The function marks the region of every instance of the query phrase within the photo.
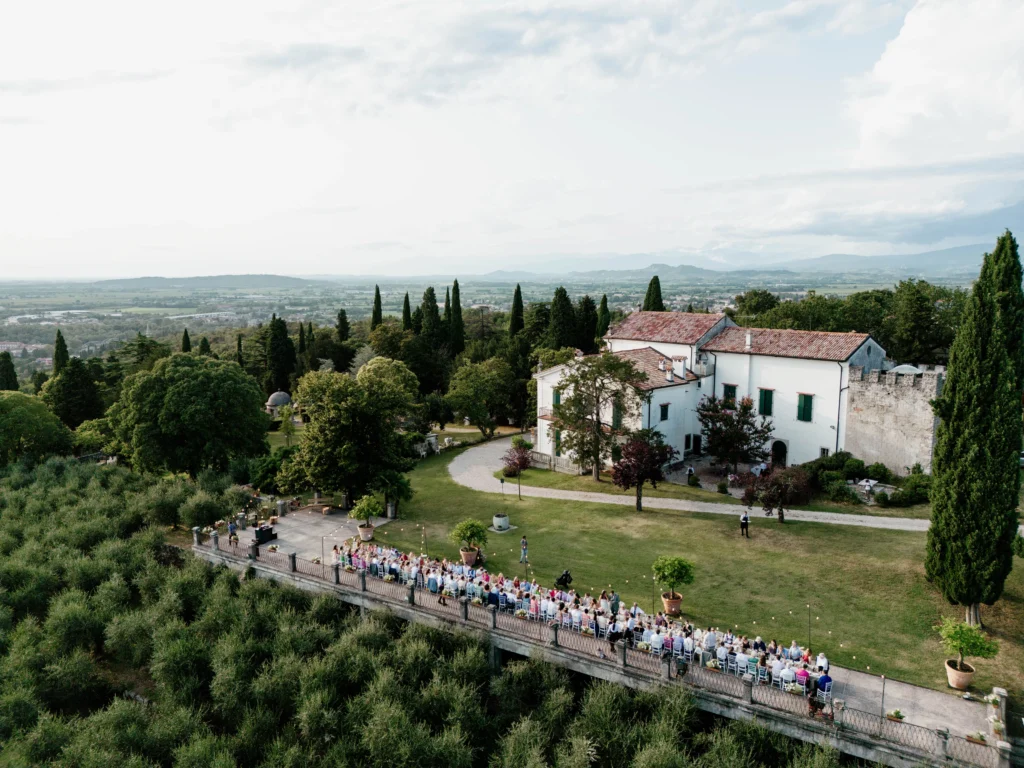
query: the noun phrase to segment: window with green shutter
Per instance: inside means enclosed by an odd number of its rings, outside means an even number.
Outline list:
[[[765,416],[771,416],[773,413],[773,399],[774,391],[769,389],[759,389],[759,406],[758,410],[760,415]]]
[[[560,430],[554,430],[554,452],[556,457],[561,456],[561,434]]]
[[[664,421],[668,420],[669,416],[669,404],[665,403],[666,404],[660,404],[660,421]]]
[[[809,394],[798,394],[798,411],[797,416],[798,420],[806,422],[811,422],[813,413],[813,395]]]
[[[736,401],[737,385],[725,384],[723,386],[723,401],[728,405],[734,406]]]
[[[612,406],[612,428],[619,431],[622,427],[622,410],[621,403],[618,399],[614,399]]]
[[[556,406],[560,405],[561,395],[560,391],[556,389],[553,392],[553,405]]]

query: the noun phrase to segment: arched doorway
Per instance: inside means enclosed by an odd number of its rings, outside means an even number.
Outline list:
[[[783,467],[787,466],[787,459],[788,449],[787,444],[780,440],[776,440],[772,445],[771,450],[771,461],[774,466]]]

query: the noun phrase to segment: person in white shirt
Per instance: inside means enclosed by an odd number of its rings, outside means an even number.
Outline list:
[[[822,670],[827,673],[829,670],[829,661],[824,653],[819,653],[816,662],[816,666]]]
[[[794,682],[795,678],[795,673],[791,667],[789,662],[787,662],[786,666],[781,672],[781,678],[784,684],[788,684]]]
[[[683,640],[683,647],[684,651],[692,652],[694,648],[694,642],[691,636],[686,636]]]
[[[781,659],[775,658],[772,664],[771,671],[773,681],[777,680],[784,669],[784,665]]]
[[[736,655],[736,664],[738,672],[742,674],[746,674],[747,668],[748,657],[741,649]]]
[[[652,652],[660,654],[664,647],[664,639],[659,630],[652,635],[650,640]]]
[[[724,666],[727,659],[728,653],[725,644],[717,647],[717,657],[720,663]]]

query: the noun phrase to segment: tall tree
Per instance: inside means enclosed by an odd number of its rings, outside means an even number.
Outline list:
[[[596,304],[589,295],[585,295],[579,299],[575,312],[577,328],[577,333],[575,346],[586,354],[591,354],[597,351],[598,347],[596,339],[597,335],[598,316]]]
[[[306,349],[305,331],[304,324],[300,322],[299,327],[298,348],[297,352],[301,359],[305,355]]]
[[[508,333],[509,337],[513,337],[523,329],[524,325],[524,309],[522,295],[520,286],[517,282],[513,297],[511,310],[509,320]]]
[[[649,397],[640,388],[647,379],[646,374],[638,370],[632,361],[607,353],[571,360],[557,388],[562,393],[561,402],[553,407],[552,428],[561,432],[561,446],[575,456],[578,463],[590,469],[594,480],[599,482],[601,466],[611,454],[620,437],[629,431],[629,425],[640,414],[641,406]]]
[[[240,367],[244,365],[243,351],[242,344],[242,334],[240,333],[236,335],[236,361]]]
[[[500,416],[507,412],[513,381],[513,372],[508,363],[499,358],[493,358],[483,362],[466,364],[458,369],[452,378],[448,399],[454,412],[469,419],[481,432],[485,437],[493,436]]]
[[[409,296],[408,292],[406,292],[403,300],[402,321],[402,329],[406,331],[410,331],[413,329],[412,318],[412,314]]]
[[[181,341],[181,353],[187,353],[191,352],[191,343],[189,335],[187,328],[184,329]]]
[[[424,293],[420,308],[422,311],[423,317],[421,333],[434,336],[440,333],[441,325],[441,318],[435,292],[433,287],[429,286]]]
[[[199,343],[198,348],[198,354],[206,356],[213,356],[211,345],[207,337],[202,336]]]
[[[40,397],[50,410],[70,429],[76,429],[82,422],[101,417],[104,412],[104,405],[97,386],[87,365],[80,358],[71,358],[61,373],[55,376],[46,383],[41,390]]]
[[[1021,445],[1020,336],[1024,331],[1018,309],[1022,304],[1021,286],[1008,284],[1021,270],[1015,241],[1007,232],[997,244],[996,253],[986,255],[952,345],[944,387],[933,405],[939,419],[933,460],[932,511],[925,561],[926,576],[951,604],[964,606],[967,623],[980,625],[980,604],[991,605],[1000,597],[1012,565],[1012,547],[1018,524],[1019,458]]]
[[[555,290],[550,311],[550,321],[548,329],[548,345],[555,350],[566,347],[576,347],[578,335],[575,313],[572,303],[565,288],[560,286]]]
[[[30,379],[34,393],[38,395],[42,387],[49,379],[49,378],[45,372],[37,369],[32,374]]]
[[[338,311],[335,329],[338,342],[344,343],[348,341],[350,336],[350,326],[346,310],[343,308]],[[310,344],[312,339],[312,328],[310,323]],[[379,291],[375,302],[379,300]],[[378,321],[373,327],[380,323]]]
[[[603,338],[609,329],[611,321],[611,317],[608,305],[607,295],[603,293],[598,309],[596,335],[597,338]]]
[[[266,342],[266,368],[265,389],[268,394],[289,389],[290,376],[294,373],[296,362],[294,344],[288,334],[287,326],[283,318],[278,318],[274,316],[269,324]]]
[[[58,328],[56,333],[53,357],[53,374],[58,375],[65,367],[70,357],[66,343],[62,333]]]
[[[465,331],[461,306],[460,289],[457,278],[453,283],[451,298],[451,309],[449,325],[450,348],[450,352],[453,357],[462,352],[465,348]]]
[[[452,314],[451,309],[451,304],[450,289],[446,286],[446,292],[445,303],[442,318],[442,327],[447,334],[448,330],[450,327]]]
[[[772,434],[773,425],[772,421],[756,413],[752,399],[746,396],[736,403],[711,396],[701,400],[696,409],[708,452],[721,462],[730,465],[737,471],[739,463],[756,463],[765,461],[769,456],[767,446]]]
[[[642,307],[643,311],[652,311],[665,312],[666,308],[663,301],[659,277],[656,275],[651,278],[649,283]]]
[[[0,353],[0,391],[15,391],[19,389],[18,378],[10,352],[6,351]]]
[[[421,333],[423,326],[423,313],[422,306],[418,306],[412,311],[411,321],[413,333],[417,335]]]
[[[72,437],[70,432],[39,398],[19,392],[0,391],[0,465],[5,465],[24,457],[38,460],[48,455],[65,455],[71,453]]]
[[[920,282],[911,279],[900,282],[895,291],[893,301],[893,326],[888,354],[898,362],[912,363],[930,362],[932,358],[932,344],[935,309],[934,304]]]
[[[381,297],[380,294],[379,286],[375,285],[375,291],[371,318],[370,329],[372,330],[378,326],[383,321]]]
[[[621,457],[613,464],[612,477],[614,484],[624,490],[635,489],[637,511],[642,511],[642,493],[644,484],[648,482],[656,489],[657,483],[665,480],[663,468],[678,455],[678,451],[673,447],[665,443],[663,435],[655,429],[644,429],[632,434],[621,450]]]

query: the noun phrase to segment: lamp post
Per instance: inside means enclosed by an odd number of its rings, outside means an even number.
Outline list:
[[[884,673],[881,677],[882,686],[881,705],[881,710],[880,717],[885,718],[885,713],[884,700],[886,679]]]
[[[504,497],[504,485],[505,481],[503,477],[498,479],[499,480],[501,487],[502,496]]]
[[[808,617],[808,653],[811,649],[811,606],[807,603]]]
[[[517,474],[518,492],[518,499],[521,500],[521,477],[522,471],[521,468]]]

